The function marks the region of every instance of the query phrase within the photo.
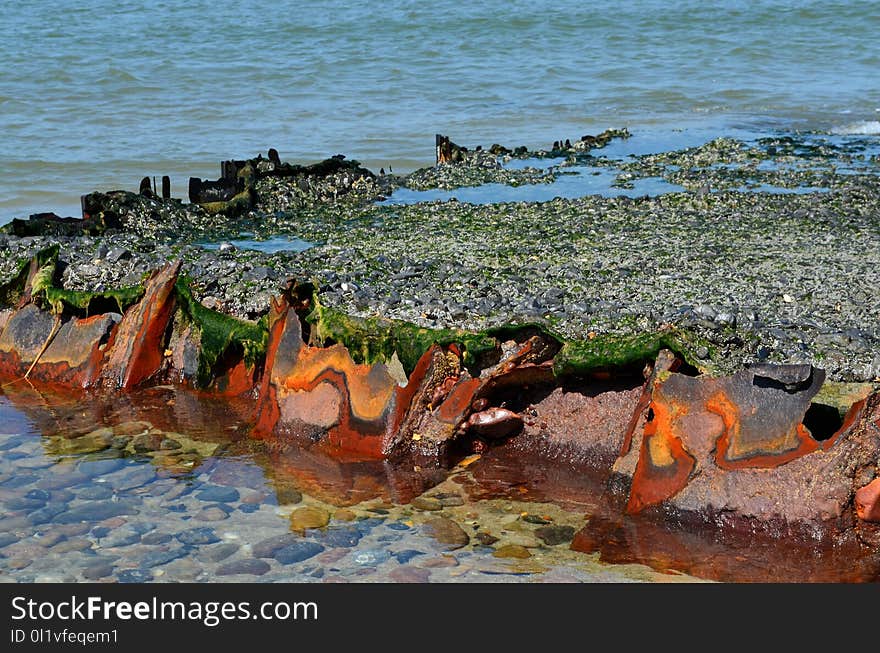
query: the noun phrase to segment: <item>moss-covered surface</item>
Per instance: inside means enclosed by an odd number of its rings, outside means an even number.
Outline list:
[[[208,202],[198,205],[209,214],[222,214],[229,218],[235,218],[247,212],[252,207],[254,200],[253,190],[249,187],[237,194],[227,201]]]
[[[28,278],[32,267],[36,266],[36,271],[31,281],[30,292],[32,299],[40,305],[58,315],[65,313],[79,317],[85,317],[110,311],[122,313],[142,297],[144,290],[142,285],[130,286],[100,291],[69,290],[57,286],[55,281],[59,250],[58,244],[39,251],[32,257],[19,262],[18,271],[11,278],[0,284],[0,306],[14,306],[18,304],[27,289]]]
[[[454,343],[462,345],[464,365],[475,367],[500,346],[501,341],[515,338],[524,332],[537,333],[562,345],[554,360],[554,374],[559,377],[584,375],[594,371],[626,367],[654,360],[661,349],[667,348],[682,356],[687,363],[705,371],[710,370],[695,354],[700,347],[710,350],[704,342],[674,330],[668,330],[631,336],[601,335],[585,340],[564,340],[539,324],[508,325],[479,332],[451,329],[428,329],[400,320],[353,317],[334,309],[323,306],[316,296],[315,307],[306,319],[311,326],[313,341],[322,345],[340,343],[346,346],[355,361],[361,363],[388,362],[396,352],[407,374],[411,373],[419,359],[433,344],[447,345]]]
[[[109,311],[124,313],[126,309],[140,300],[144,293],[144,286],[138,285],[96,292],[69,290],[52,286],[45,289],[45,298],[52,311],[57,314],[68,313],[83,317],[87,317]]]
[[[257,366],[264,359],[268,342],[268,330],[266,318],[253,322],[239,319],[208,308],[195,299],[189,286],[189,279],[182,276],[176,281],[175,292],[183,315],[198,329],[201,337],[201,343],[197,382],[202,387],[208,386],[216,376],[217,364],[226,353],[232,350],[241,353],[246,364],[250,366]]]
[[[324,347],[338,342],[347,348],[355,362],[365,364],[391,361],[396,354],[407,374],[411,373],[424,353],[434,344],[445,345],[456,344],[462,347],[464,365],[475,372],[499,350],[501,342],[536,333],[560,348],[554,359],[555,376],[583,375],[594,371],[625,367],[653,360],[662,348],[671,349],[695,367],[708,371],[699,359],[711,358],[710,343],[697,342],[694,336],[672,329],[634,335],[601,334],[582,340],[566,339],[539,323],[508,324],[481,331],[421,327],[410,322],[379,317],[357,317],[324,305],[314,286],[310,285],[312,308],[305,319],[309,326],[311,343]],[[264,359],[268,343],[267,316],[256,322],[240,319],[206,307],[194,297],[189,277],[181,276],[175,284],[175,293],[183,317],[198,329],[201,344],[197,380],[198,386],[207,387],[221,372],[217,365],[227,353],[240,354],[248,366],[260,365]],[[55,313],[86,316],[109,310],[123,312],[143,296],[143,285],[95,292],[68,290],[52,285],[59,249],[55,246],[39,251],[35,258],[39,267],[32,283],[32,295]],[[22,262],[15,277],[0,285],[0,295],[7,305],[14,305],[23,293],[31,263]],[[703,348],[702,358],[695,353]]]
[[[864,399],[873,392],[877,391],[880,387],[879,383],[850,383],[826,381],[812,399],[813,403],[824,404],[836,408],[842,419],[853,404]]]
[[[37,270],[31,284],[31,295],[36,297],[47,288],[51,287],[54,278],[59,250],[59,245],[53,245],[37,252],[34,257],[25,259],[19,262],[16,273],[6,281],[0,284],[0,306],[14,306],[19,303],[27,288],[27,284],[30,273],[32,262],[36,262]]]
[[[580,375],[595,371],[623,367],[654,360],[661,349],[669,349],[682,357],[686,362],[703,371],[709,371],[695,353],[699,347],[706,347],[707,353],[710,349],[704,344],[697,343],[693,338],[675,330],[664,330],[658,332],[625,336],[602,334],[586,340],[566,342],[554,360],[554,372],[557,376]]]
[[[388,192],[404,182],[390,174],[372,179],[331,162],[339,175],[322,178],[263,159],[256,163],[255,204],[237,219],[206,212],[203,207],[124,193],[97,194],[87,203],[119,217],[124,229],[110,240],[85,235],[65,241],[65,268],[54,284],[67,290],[88,291],[137,285],[145,273],[179,257],[193,280],[192,296],[225,313],[254,322],[268,310],[269,300],[289,278],[316,278],[322,306],[349,317],[343,329],[326,315],[315,335],[346,343],[360,360],[381,360],[391,352],[412,362],[433,340],[460,340],[463,333],[504,340],[498,329],[535,322],[567,344],[558,368],[577,369],[650,355],[657,347],[643,344],[670,325],[680,334],[707,339],[690,350],[717,373],[732,373],[754,362],[814,364],[838,381],[872,381],[880,376],[877,288],[879,280],[877,139],[836,139],[815,134],[742,141],[721,137],[695,148],[624,157],[620,151],[567,153],[572,165],[587,165],[577,175],[620,173],[619,185],[635,184],[639,195],[500,202],[496,186],[487,185],[475,204],[449,200],[409,205],[342,203],[342,198]],[[206,251],[194,243],[240,238],[258,240],[279,235],[294,236],[315,244],[305,251],[256,251],[245,246]],[[54,237],[0,237],[8,245],[0,259],[3,277],[21,273],[20,260],[52,242]],[[651,177],[678,182],[696,192],[670,192],[638,180]],[[456,166],[438,166],[434,172],[442,178]],[[124,250],[125,256],[106,257],[108,249]],[[823,192],[806,192],[818,179]],[[4,292],[20,297],[13,282]]]
[[[335,343],[343,344],[357,363],[389,362],[396,353],[406,373],[410,374],[423,354],[434,344],[446,345],[456,343],[463,347],[463,358],[465,366],[473,366],[498,347],[498,340],[484,332],[475,333],[456,329],[434,329],[424,328],[408,322],[377,317],[365,318],[353,317],[334,309],[323,306],[316,294],[314,298],[314,307],[305,320],[311,325],[311,336],[314,343],[324,345]]]

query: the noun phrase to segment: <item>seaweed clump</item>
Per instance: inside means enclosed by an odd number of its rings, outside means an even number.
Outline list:
[[[193,324],[200,334],[199,362],[197,376],[198,386],[207,387],[217,376],[219,362],[229,353],[240,354],[248,367],[258,367],[264,360],[268,342],[268,329],[266,316],[257,322],[246,321],[211,309],[203,305],[194,297],[190,288],[190,280],[185,276],[180,276],[175,283],[175,294],[181,311],[186,320]]]

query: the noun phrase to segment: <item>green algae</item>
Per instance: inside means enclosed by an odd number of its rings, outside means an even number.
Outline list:
[[[378,317],[354,317],[337,310],[322,305],[316,295],[314,299],[314,308],[305,318],[311,326],[311,335],[314,342],[323,346],[335,343],[343,344],[347,348],[356,363],[389,362],[396,353],[406,373],[410,374],[423,354],[434,344],[442,345],[459,344],[463,349],[463,361],[466,366],[473,366],[499,346],[498,340],[484,332],[475,333],[457,329],[430,329],[407,322]]]
[[[554,373],[557,377],[562,376],[581,375],[595,371],[626,367],[654,360],[662,349],[668,349],[680,356],[689,364],[707,372],[704,362],[699,360],[695,353],[697,347],[704,346],[710,351],[708,347],[696,343],[692,337],[675,330],[662,330],[657,332],[631,335],[620,335],[600,334],[590,339],[566,341],[554,359]]]
[[[59,246],[57,244],[38,251],[34,256],[19,263],[17,274],[0,285],[0,305],[15,306],[19,303],[25,293],[30,292],[30,297],[38,304],[57,315],[68,314],[84,317],[113,310],[122,313],[142,297],[144,290],[140,285],[102,291],[83,291],[69,290],[56,286],[54,281],[56,274]],[[36,269],[28,288],[28,280],[32,269]]]
[[[826,381],[812,399],[812,403],[824,404],[836,408],[842,420],[853,404],[864,399],[874,392],[878,390],[878,383],[852,382],[842,382]]]
[[[123,314],[126,309],[139,301],[144,293],[144,286],[138,285],[97,292],[69,290],[52,286],[45,289],[45,297],[53,313],[59,314],[66,313],[72,313],[85,317],[103,313],[110,309]]]
[[[0,305],[7,306],[16,306],[29,290],[31,297],[37,298],[53,285],[60,245],[56,244],[49,247],[39,250],[34,256],[19,262],[17,272],[9,279],[0,285]],[[28,288],[28,281],[32,267],[37,268]]]
[[[715,350],[692,334],[670,329],[631,335],[601,334],[585,339],[566,339],[539,323],[512,323],[480,331],[446,328],[426,328],[406,321],[379,317],[357,317],[323,305],[312,286],[312,309],[304,319],[309,326],[312,345],[327,346],[338,343],[346,347],[355,362],[363,364],[387,363],[397,356],[407,374],[411,374],[420,359],[432,346],[457,344],[463,349],[463,365],[476,372],[499,351],[501,342],[536,333],[558,350],[553,360],[553,372],[556,377],[584,375],[594,371],[628,367],[655,359],[661,349],[669,349],[702,371],[708,371],[706,360]],[[264,359],[268,343],[267,317],[253,323],[207,308],[194,297],[188,277],[180,276],[175,283],[175,293],[183,318],[197,328],[200,338],[197,385],[207,388],[222,371],[218,368],[228,352],[240,355],[248,366],[257,366]],[[18,273],[0,287],[0,295],[7,304],[14,305],[23,295],[33,260],[38,268],[31,281],[31,295],[39,302],[45,302],[54,314],[70,313],[87,316],[113,308],[123,312],[143,296],[143,286],[132,286],[98,292],[66,290],[53,285],[58,249],[57,245],[41,251],[20,265]],[[705,350],[700,358],[695,353],[701,348]]]
[[[312,341],[322,346],[337,343],[343,344],[357,363],[389,362],[396,352],[406,373],[410,374],[423,354],[433,345],[460,344],[463,349],[463,362],[468,368],[477,367],[499,348],[501,341],[516,338],[525,333],[536,333],[561,347],[554,359],[553,372],[556,377],[584,375],[595,371],[622,368],[653,361],[661,349],[669,349],[702,371],[708,371],[707,365],[694,354],[700,346],[711,353],[711,349],[702,340],[698,342],[695,336],[672,330],[625,336],[606,334],[583,340],[564,340],[540,324],[510,324],[478,332],[453,329],[428,329],[404,321],[373,317],[367,318],[353,317],[337,310],[323,306],[315,296],[313,310],[305,319],[312,327]]]
[[[226,353],[231,351],[240,352],[247,366],[256,366],[264,359],[268,343],[268,330],[266,317],[257,322],[247,321],[207,308],[193,296],[187,276],[180,276],[175,283],[175,292],[181,312],[199,331],[201,338],[197,383],[201,387],[208,387],[216,376],[218,364]]]
[[[254,194],[252,188],[249,187],[237,194],[227,201],[223,201],[200,203],[199,206],[209,214],[221,214],[229,218],[235,218],[247,212],[254,205]]]

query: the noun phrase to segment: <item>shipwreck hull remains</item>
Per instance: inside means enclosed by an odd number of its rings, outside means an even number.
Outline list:
[[[323,307],[313,286],[291,284],[259,323],[240,320],[205,307],[191,293],[177,261],[151,274],[139,288],[107,293],[72,293],[56,286],[57,247],[23,263],[19,274],[0,288],[6,307],[0,314],[0,376],[6,385],[27,381],[100,394],[171,383],[253,404],[251,436],[277,446],[288,440],[306,443],[348,460],[418,459],[420,465],[448,466],[459,457],[514,440],[523,456],[540,455],[586,464],[603,476],[607,492],[618,495],[625,513],[695,518],[714,524],[762,528],[777,535],[796,531],[880,546],[880,396],[869,386],[833,406],[815,399],[825,385],[824,371],[805,365],[755,366],[728,376],[715,376],[693,367],[686,339],[667,331],[620,343],[598,337],[575,342],[563,340],[539,325],[520,325],[478,333],[450,330],[433,331],[387,320],[350,318]]]

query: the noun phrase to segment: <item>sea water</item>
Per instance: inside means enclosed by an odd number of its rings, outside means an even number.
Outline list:
[[[543,148],[558,140],[625,126],[666,148],[691,134],[714,136],[805,130],[863,134],[880,133],[880,88],[878,84],[880,13],[871,1],[610,1],[537,3],[515,0],[350,3],[341,1],[216,3],[205,0],[38,0],[26,3],[0,1],[0,223],[41,210],[79,216],[79,195],[93,190],[136,189],[142,176],[171,175],[173,196],[186,197],[187,177],[217,178],[221,159],[252,157],[274,146],[285,160],[307,163],[341,152],[373,168],[403,172],[434,163],[433,134],[440,132],[465,145],[500,143]]]

